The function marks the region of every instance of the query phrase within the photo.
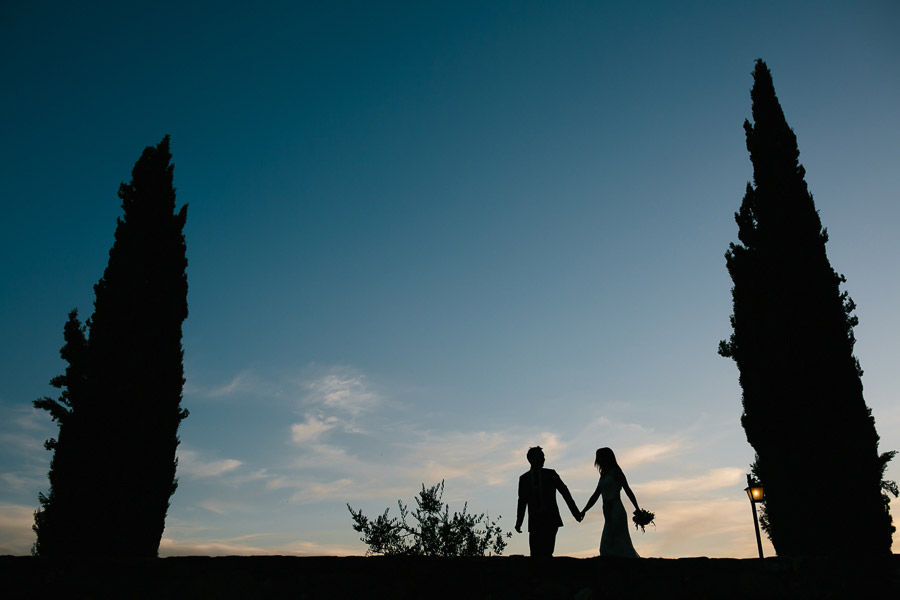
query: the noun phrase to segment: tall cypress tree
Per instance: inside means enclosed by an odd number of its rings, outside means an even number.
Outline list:
[[[733,282],[732,336],[719,344],[719,353],[736,361],[743,393],[742,423],[748,440],[757,453],[754,471],[765,487],[768,533],[779,556],[834,553],[889,553],[894,529],[882,491],[882,473],[890,453],[880,456],[874,420],[863,399],[860,365],[854,355],[855,304],[839,287],[847,280],[832,269],[824,249],[828,237],[807,187],[794,132],[787,124],[765,62],[758,60],[753,74],[754,84],[751,92],[753,124],[744,121],[747,145],[753,167],[753,184],[748,183],[740,210],[735,214],[740,244],[731,244],[725,260]],[[838,502],[825,502],[825,491],[837,494]]]
[[[183,384],[182,324],[187,315],[186,247],[183,234],[187,205],[176,212],[168,135],[155,147],[147,147],[133,168],[132,181],[119,187],[124,217],[119,217],[107,268],[95,288],[94,313],[87,323],[88,337],[73,312],[66,327],[66,343],[61,354],[70,362],[65,375],[50,382],[65,389],[58,402],[47,398],[35,402],[60,422],[59,439],[47,441],[53,452],[50,496],[41,498],[42,508],[35,514],[36,552],[42,556],[82,553],[156,557],[171,496],[175,489],[177,429],[188,412],[180,408]]]

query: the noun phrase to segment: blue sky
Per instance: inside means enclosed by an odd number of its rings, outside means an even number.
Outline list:
[[[87,318],[121,211],[116,192],[144,148],[171,133],[178,203],[188,203],[189,317],[184,326],[186,380],[179,475],[161,554],[363,554],[345,504],[377,514],[444,478],[450,507],[486,512],[512,530],[517,476],[526,469],[525,450],[539,443],[582,506],[596,483],[592,453],[602,445],[615,449],[641,504],[657,513],[658,528],[634,537],[642,556],[755,556],[756,549],[743,480],[754,455],[743,434],[736,366],[715,352],[729,332],[730,284],[722,255],[738,234],[732,218],[752,173],[741,124],[749,116],[753,61],[766,59],[788,121],[796,131],[807,180],[830,236],[828,255],[858,306],[857,352],[884,451],[900,448],[897,299],[900,295],[897,170],[900,159],[900,45],[895,34],[900,8],[893,2],[457,2],[265,2],[261,7],[219,2],[33,2],[4,6],[0,27],[2,144],[0,156],[0,524],[0,553],[27,554],[38,491],[47,490],[49,417],[31,409],[31,400],[54,391],[47,382],[65,367],[58,355],[66,313],[76,307]],[[603,524],[599,509],[579,525],[566,516],[556,554],[594,556]],[[514,536],[506,553],[527,554],[527,536]],[[825,460],[840,439],[810,451]]]

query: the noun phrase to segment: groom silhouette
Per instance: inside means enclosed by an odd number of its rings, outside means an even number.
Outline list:
[[[543,468],[545,457],[541,447],[537,446],[529,449],[526,456],[532,468],[519,477],[517,515],[515,530],[520,534],[527,506],[528,518],[529,544],[532,557],[551,557],[554,551],[557,532],[563,524],[557,503],[556,492],[559,491],[576,520],[580,522],[583,517],[579,511],[568,489],[554,470]]]

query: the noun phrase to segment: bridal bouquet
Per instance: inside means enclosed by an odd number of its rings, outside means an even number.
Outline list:
[[[654,521],[655,517],[655,513],[643,509],[634,511],[633,521],[637,530],[639,527],[644,533],[646,526],[651,524],[655,525]]]

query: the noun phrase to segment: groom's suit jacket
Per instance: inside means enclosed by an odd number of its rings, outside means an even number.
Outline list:
[[[555,471],[551,469],[541,468],[540,470],[532,469],[520,476],[518,490],[517,524],[521,524],[527,507],[528,517],[528,531],[554,527],[560,528],[563,524],[558,507],[556,493],[560,493],[573,514],[577,514],[578,510],[568,489]]]

